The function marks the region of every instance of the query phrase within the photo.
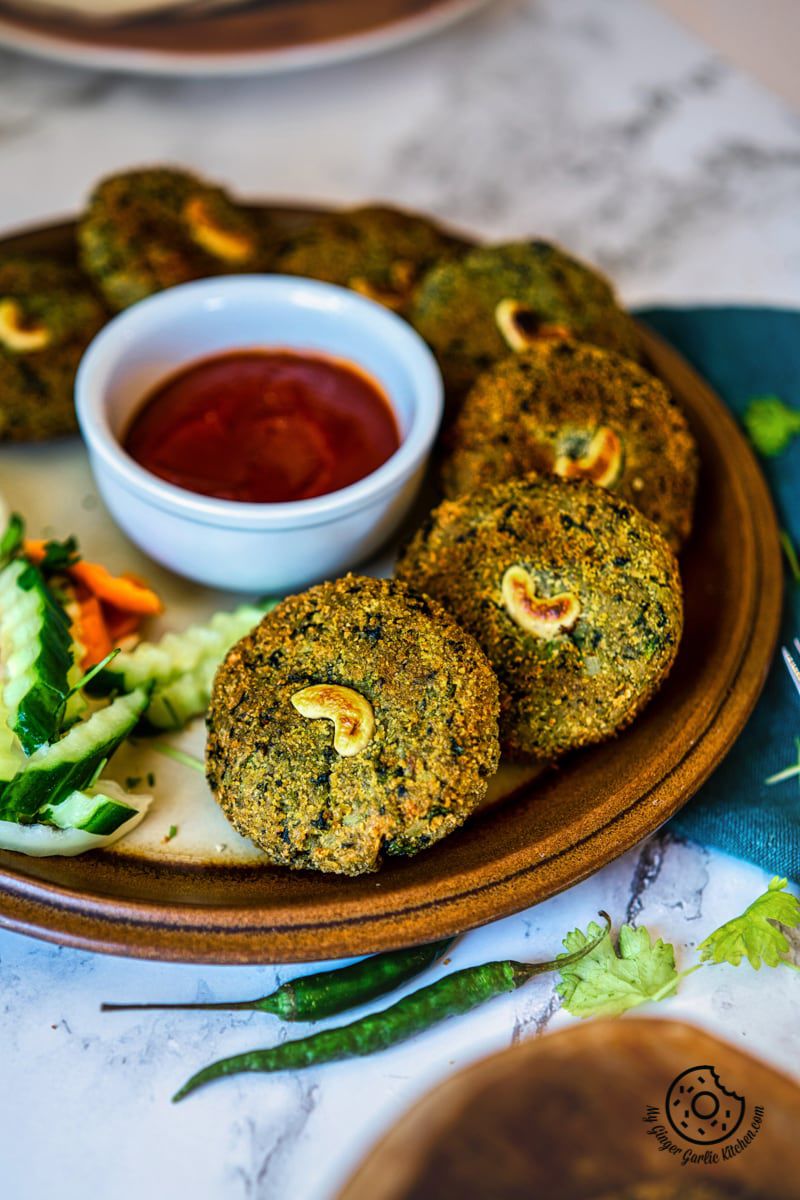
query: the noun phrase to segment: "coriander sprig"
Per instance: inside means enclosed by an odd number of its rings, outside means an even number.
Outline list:
[[[745,956],[753,968],[786,966],[798,969],[789,959],[791,944],[780,927],[800,929],[800,900],[786,890],[788,880],[776,877],[772,879],[767,890],[740,915],[729,920],[708,936],[698,947],[700,961],[679,972],[676,966],[674,947],[660,939],[653,942],[647,928],[622,925],[616,948],[609,932],[579,961],[561,966],[557,990],[567,1011],[577,1017],[614,1016],[645,1003],[661,1000],[675,993],[680,981],[703,967],[725,963],[738,967]],[[600,928],[592,922],[585,933],[576,929],[566,936],[563,943],[567,951],[573,953],[597,938]]]
[[[800,410],[788,405],[776,395],[756,397],[750,401],[743,415],[744,424],[751,441],[762,455],[769,457],[777,457],[785,451],[795,437],[800,435]]]
[[[747,958],[752,967],[758,971],[762,963],[773,968],[783,964],[799,969],[787,959],[792,947],[785,935],[775,922],[787,928],[797,928],[800,924],[800,900],[786,890],[787,880],[776,877],[771,880],[766,892],[760,896],[739,916],[732,919],[708,936],[698,947],[701,957],[701,964],[725,962],[738,967],[743,957]]]

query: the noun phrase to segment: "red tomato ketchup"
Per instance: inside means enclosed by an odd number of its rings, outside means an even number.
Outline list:
[[[162,384],[146,398],[123,439],[123,447],[141,466],[164,480],[195,493],[230,500],[261,503],[293,501],[332,493],[370,474],[396,451],[401,441],[394,413],[380,387],[354,365],[313,353],[247,350],[216,356],[194,363]]]

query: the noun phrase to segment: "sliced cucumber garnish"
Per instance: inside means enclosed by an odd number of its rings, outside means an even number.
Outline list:
[[[218,612],[204,625],[191,626],[182,634],[168,633],[157,643],[141,642],[132,652],[119,654],[109,669],[104,670],[89,682],[87,690],[102,694],[119,689],[128,689],[146,683],[154,684],[151,701],[144,715],[144,722],[157,729],[178,729],[207,709],[213,680],[217,667],[231,647],[254,627],[275,602],[271,601],[262,606],[244,605],[231,612]]]
[[[71,639],[68,617],[52,595],[38,569],[23,559],[14,559],[0,571],[0,659],[3,665],[3,702],[7,723],[17,736],[25,752],[30,755],[39,747],[54,741],[59,733],[69,690],[68,675],[72,666]]]
[[[146,683],[152,683],[160,687],[194,671],[203,661],[220,661],[232,645],[252,629],[276,602],[269,602],[263,606],[243,605],[232,612],[219,612],[213,615],[207,623],[191,626],[181,633],[168,632],[157,642],[142,642],[131,652],[118,654],[110,668],[99,673],[90,683],[88,690],[96,694],[107,694],[113,691],[127,691]]]
[[[87,826],[62,828],[50,824],[36,823],[23,825],[12,821],[0,820],[0,849],[10,850],[39,857],[55,855],[70,856],[107,847],[127,834],[141,822],[153,799],[148,795],[130,795],[113,781],[102,781],[89,793],[74,793],[57,808],[66,815],[68,805],[78,815],[83,807],[85,813],[94,805],[100,812],[105,805],[115,805],[118,817],[123,811],[128,814],[125,819],[116,823],[113,828],[103,832]]]
[[[56,806],[45,810],[42,815],[48,822],[62,829],[72,828],[103,836],[110,834],[133,817],[138,810],[113,798],[105,791],[93,789],[89,792],[75,791]]]
[[[7,723],[4,706],[0,697],[0,788],[2,783],[10,780],[25,766],[26,757],[16,736]]]
[[[67,734],[53,745],[40,747],[28,760],[25,766],[10,782],[0,785],[0,819],[30,822],[45,808],[53,808],[72,793],[90,787],[104,764],[137,724],[149,701],[149,688],[143,687],[115,700],[111,705],[96,712],[85,721],[73,726]]]

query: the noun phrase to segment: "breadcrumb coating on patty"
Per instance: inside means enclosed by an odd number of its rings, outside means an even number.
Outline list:
[[[585,343],[560,341],[547,343],[500,361],[480,376],[468,394],[449,434],[449,452],[442,468],[442,485],[448,498],[533,471],[588,478],[601,483],[632,504],[656,523],[676,550],[690,533],[698,469],[697,448],[683,413],[662,382],[635,363],[619,355]]]
[[[630,723],[658,688],[674,661],[682,630],[682,591],[676,559],[659,530],[633,507],[593,483],[533,475],[501,483],[440,505],[409,543],[396,568],[399,579],[439,600],[481,645],[501,681],[501,747],[512,756],[552,759],[574,748],[605,740]]]
[[[479,803],[498,764],[498,684],[479,645],[435,602],[394,581],[348,575],[284,600],[230,652],[216,675],[208,718],[207,773],[212,790],[232,824],[264,850],[275,864],[353,875],[377,869],[384,855],[412,855],[458,828]],[[366,702],[375,724],[365,744],[349,755],[335,748],[337,729],[332,719],[310,717],[297,710],[328,703],[325,693],[347,691],[345,706]]]
[[[640,357],[639,339],[634,321],[618,306],[611,285],[601,274],[547,242],[535,240],[474,248],[460,258],[434,266],[424,275],[415,291],[409,310],[409,319],[437,355],[451,398],[460,399],[477,376],[494,362],[538,341],[569,336],[617,351],[635,360]]]

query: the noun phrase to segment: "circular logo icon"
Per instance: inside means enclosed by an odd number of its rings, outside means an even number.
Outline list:
[[[745,1099],[723,1087],[713,1066],[705,1065],[691,1068],[678,1075],[666,1092],[665,1111],[670,1124],[677,1134],[684,1139],[695,1144],[710,1145],[721,1142],[732,1136],[741,1124],[745,1111]]]

